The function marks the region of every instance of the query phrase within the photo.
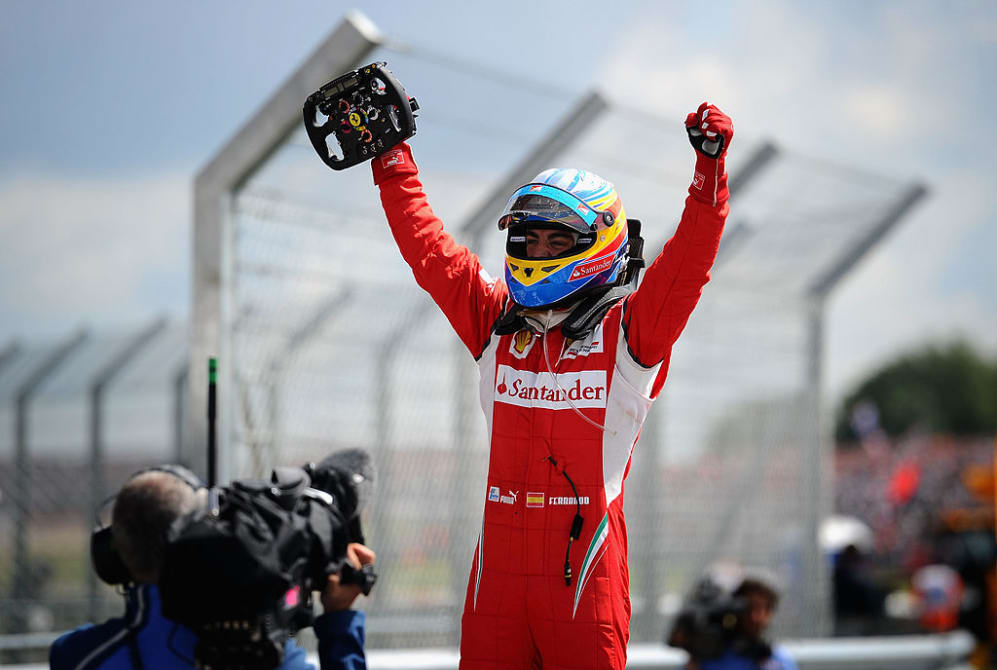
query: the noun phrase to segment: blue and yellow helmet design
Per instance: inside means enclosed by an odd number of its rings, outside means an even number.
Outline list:
[[[576,169],[555,168],[542,171],[529,183],[517,189],[510,198],[498,221],[499,230],[509,230],[506,248],[505,278],[513,300],[521,306],[533,308],[563,305],[596,288],[616,283],[626,268],[628,255],[628,231],[625,210],[613,184],[590,172]],[[564,230],[572,233],[576,241],[572,248],[552,258],[534,258],[527,255],[526,231],[537,228]]]

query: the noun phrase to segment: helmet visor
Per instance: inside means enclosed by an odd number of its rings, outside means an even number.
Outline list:
[[[580,233],[590,233],[598,213],[594,211],[582,201],[571,194],[558,188],[540,184],[528,184],[517,190],[510,198],[498,221],[499,230],[523,224],[540,223],[554,223],[562,225]]]
[[[589,232],[582,234],[577,231],[546,221],[536,224],[527,224],[523,227],[515,226],[508,230],[506,252],[509,257],[521,260],[560,259],[573,257],[591,247],[596,239],[596,234]]]

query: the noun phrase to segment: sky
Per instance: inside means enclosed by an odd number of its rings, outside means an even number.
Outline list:
[[[997,144],[997,102],[991,74],[997,67],[997,5],[987,1],[805,2],[749,0],[708,3],[559,1],[542,3],[513,0],[501,3],[383,2],[360,8],[390,38],[454,55],[470,62],[581,91],[593,85],[648,109],[710,99],[732,116],[737,130],[821,159],[927,185],[930,195],[857,266],[836,289],[828,305],[825,360],[829,393],[834,398],[879,364],[922,343],[964,337],[997,356],[997,171],[988,152]],[[161,2],[4,0],[0,10],[0,342],[60,339],[82,324],[97,327],[137,326],[164,312],[183,320],[190,304],[191,186],[197,171],[354,6],[330,1]]]

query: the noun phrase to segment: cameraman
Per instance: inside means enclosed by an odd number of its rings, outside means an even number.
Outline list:
[[[711,596],[712,603],[697,602],[683,613],[668,639],[670,645],[682,648],[691,655],[686,670],[797,670],[797,665],[784,649],[766,640],[764,636],[778,605],[779,595],[774,585],[761,577],[751,576],[741,579],[739,585],[728,596],[720,594],[720,589],[714,583],[715,595]],[[699,597],[708,590],[700,586]]]
[[[50,666],[53,670],[101,668],[192,668],[197,636],[190,629],[162,616],[158,586],[168,531],[175,521],[205,505],[208,492],[194,474],[180,466],[163,466],[138,472],[127,481],[115,499],[111,525],[111,544],[126,573],[126,610],[123,617],[111,619],[99,625],[87,624],[60,636],[50,647]],[[325,613],[314,622],[323,670],[334,668],[363,669],[364,613],[349,610],[359,591],[359,587],[339,584],[339,575],[332,575],[320,597]],[[291,639],[285,645],[282,670],[314,668],[306,659],[306,652]],[[374,552],[362,545],[351,545],[347,556],[356,568],[374,563]]]

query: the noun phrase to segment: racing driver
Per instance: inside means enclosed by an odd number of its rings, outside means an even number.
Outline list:
[[[462,620],[460,666],[463,670],[524,668],[565,669],[624,669],[629,631],[630,606],[623,491],[633,449],[650,405],[664,384],[672,348],[707,283],[729,207],[725,155],[733,134],[730,118],[705,101],[684,123],[696,154],[694,176],[678,228],[637,285],[642,243],[637,220],[630,220],[612,183],[578,169],[548,169],[514,192],[497,223],[507,234],[504,280],[490,278],[476,255],[450,238],[429,206],[409,147],[405,142],[373,160],[373,174],[393,236],[420,286],[431,294],[479,365],[481,402],[491,443],[483,523],[471,569]]]

